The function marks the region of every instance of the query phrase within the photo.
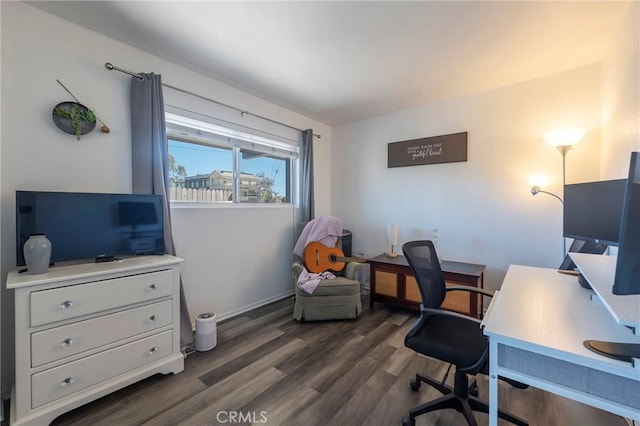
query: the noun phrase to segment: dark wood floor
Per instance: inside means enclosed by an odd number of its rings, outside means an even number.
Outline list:
[[[400,425],[402,418],[410,408],[438,396],[438,392],[425,385],[416,393],[409,388],[409,379],[418,371],[440,378],[446,369],[446,364],[415,354],[403,346],[403,338],[415,319],[415,313],[378,304],[371,312],[365,300],[365,312],[356,320],[307,323],[299,323],[292,319],[293,301],[287,299],[252,311],[218,325],[218,345],[211,351],[187,356],[184,372],[176,375],[154,376],[59,417],[53,425],[204,425],[224,424],[315,425]],[[499,405],[525,418],[533,425],[587,425],[626,426],[626,421],[617,416],[532,388],[521,391],[501,382]],[[464,418],[454,410],[445,410],[418,417],[417,425],[464,425]],[[479,378],[480,397],[487,397],[487,380]],[[477,414],[479,425],[487,424],[487,415]]]

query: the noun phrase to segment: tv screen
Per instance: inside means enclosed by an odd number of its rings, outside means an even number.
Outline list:
[[[640,294],[640,152],[632,152],[629,171],[629,178],[627,182],[619,239],[619,246],[614,283],[612,293],[620,295]]]
[[[16,244],[17,266],[26,265],[23,250],[24,244],[31,234],[43,233],[52,242],[51,262],[56,263],[94,259],[100,256],[126,256],[164,253],[164,243],[162,213],[162,197],[157,195],[88,193],[23,191],[16,191]]]
[[[564,212],[563,219],[564,237],[616,246],[618,245],[622,212],[627,179],[612,180],[564,185]]]

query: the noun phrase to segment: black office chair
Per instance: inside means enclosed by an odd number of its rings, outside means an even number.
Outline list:
[[[473,292],[472,297],[476,297],[478,293],[492,297],[489,291],[469,286],[446,286],[436,251],[431,241],[424,240],[405,243],[402,248],[404,254],[417,281],[422,300],[419,319],[405,338],[405,346],[419,353],[455,365],[455,375],[453,388],[445,384],[446,376],[441,382],[418,374],[410,383],[411,388],[416,392],[420,387],[422,381],[441,392],[444,396],[414,408],[403,420],[403,426],[415,426],[415,417],[433,411],[450,408],[455,409],[463,415],[470,426],[477,426],[472,410],[488,413],[489,408],[487,403],[477,398],[477,389],[474,381],[470,387],[468,376],[479,373],[488,374],[488,341],[480,327],[480,320],[469,316],[440,308],[448,291],[466,291]],[[524,426],[528,425],[527,421],[505,412],[499,411],[499,417],[514,424]],[[515,386],[522,388],[527,387],[521,384],[509,381]]]

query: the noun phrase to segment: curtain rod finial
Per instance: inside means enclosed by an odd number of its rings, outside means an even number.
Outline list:
[[[112,63],[108,62],[104,64],[105,68],[109,70],[113,70],[114,69],[114,65],[113,67]]]

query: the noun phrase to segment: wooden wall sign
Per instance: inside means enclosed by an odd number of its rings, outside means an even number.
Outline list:
[[[467,161],[467,132],[458,133],[438,136],[412,140],[390,143],[388,145],[388,168],[441,163],[458,162]]]

